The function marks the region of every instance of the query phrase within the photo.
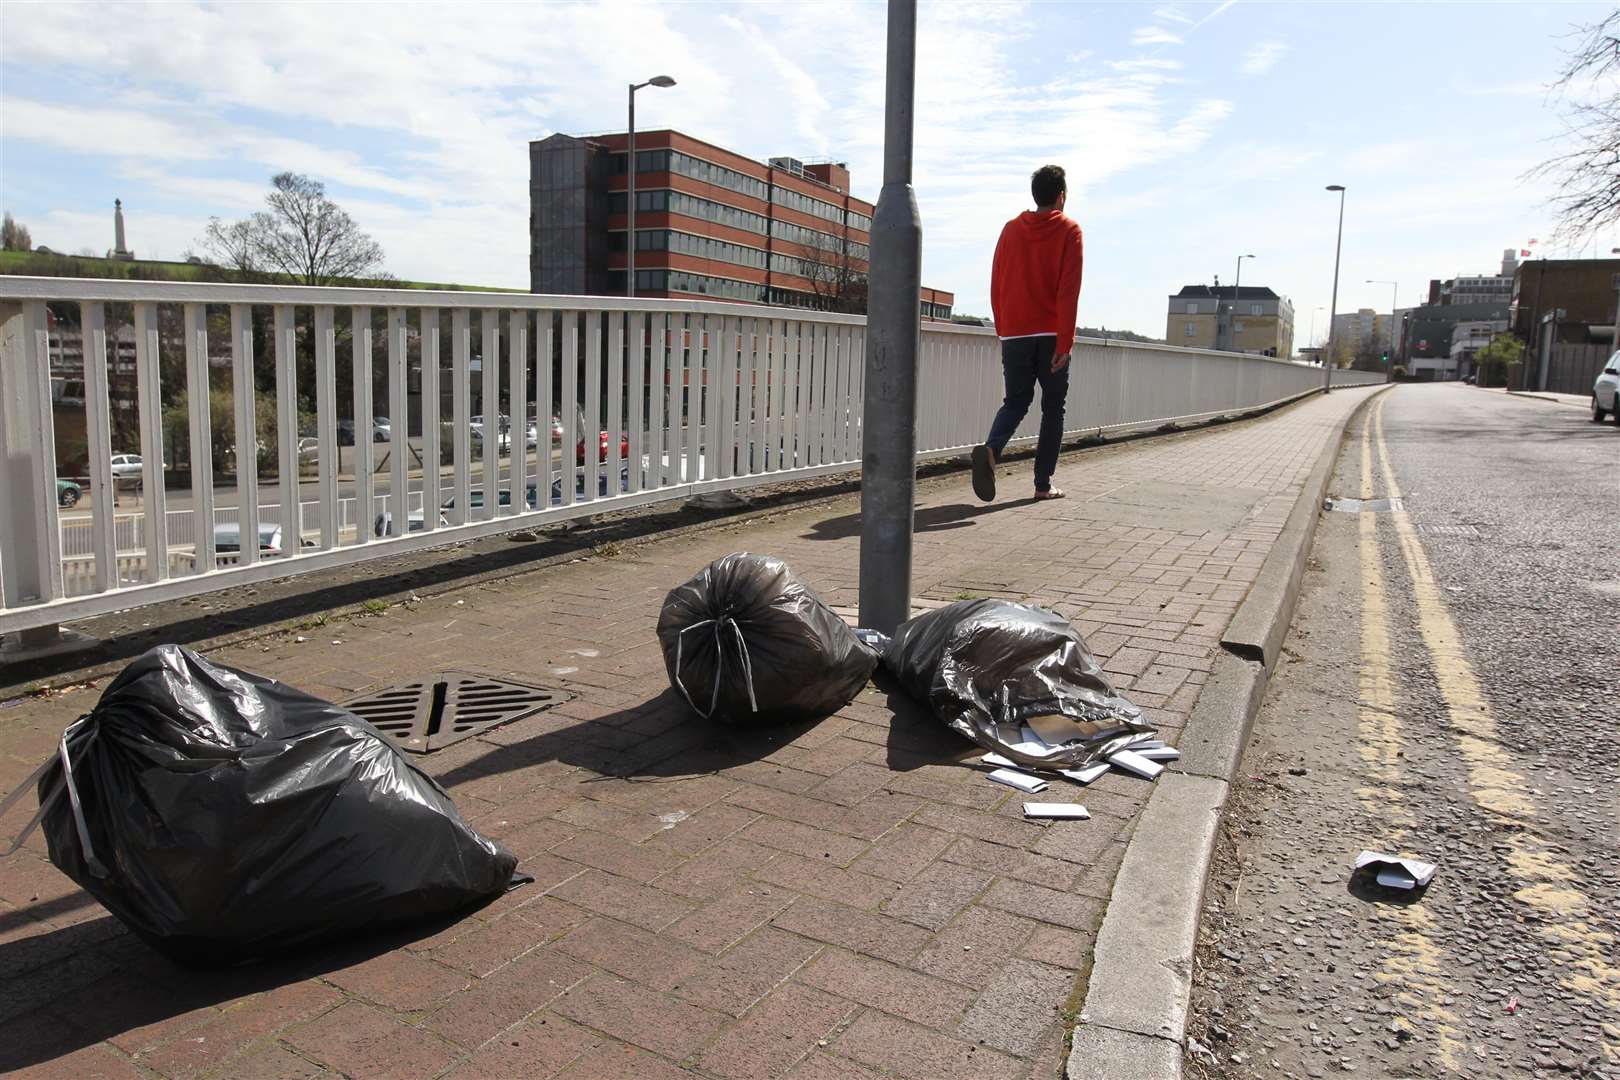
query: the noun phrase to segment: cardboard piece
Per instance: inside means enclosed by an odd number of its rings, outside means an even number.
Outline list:
[[[1122,750],[1111,755],[1108,760],[1113,765],[1125,771],[1149,780],[1155,780],[1163,771],[1163,766],[1131,750]]]
[[[1089,818],[1089,813],[1083,805],[1074,803],[1048,803],[1026,802],[1022,805],[1025,818],[1041,818],[1059,820],[1083,820]]]
[[[1111,766],[1109,762],[1104,761],[1076,769],[1061,769],[1060,774],[1067,778],[1083,785],[1091,783],[1107,772]]]
[[[1007,768],[1000,768],[988,774],[989,779],[995,782],[1010,786],[1027,793],[1037,793],[1044,790],[1048,787],[1048,782],[1037,777]]]

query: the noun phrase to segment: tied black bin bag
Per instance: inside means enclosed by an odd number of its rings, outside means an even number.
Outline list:
[[[340,707],[276,682],[209,662],[189,649],[170,645],[153,649],[134,661],[109,685],[94,710],[66,729],[57,753],[37,774],[42,824],[52,862],[147,942],[179,962],[201,966],[225,965],[325,940],[456,912],[530,878],[514,877],[515,857],[465,824],[447,794],[362,719]]]
[[[1061,615],[1038,607],[995,599],[962,601],[924,613],[899,626],[883,657],[906,691],[929,706],[948,726],[980,745],[1027,767],[1054,769],[1081,767],[1139,740],[1152,728],[1141,722],[1139,708],[1117,694],[1079,634]],[[1052,731],[1042,718],[1065,717],[1063,743],[1038,755],[1028,752],[1023,727],[1033,721]]]
[[[666,596],[657,630],[671,683],[700,715],[731,724],[774,723],[823,718],[847,704],[866,683],[877,665],[877,655],[859,641],[853,630],[800,581],[779,558],[736,552],[717,560]]]

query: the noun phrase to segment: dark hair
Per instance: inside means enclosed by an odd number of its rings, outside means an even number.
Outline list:
[[[1052,206],[1057,202],[1058,198],[1066,192],[1065,170],[1059,165],[1043,165],[1031,175],[1031,190],[1035,204],[1040,207]]]

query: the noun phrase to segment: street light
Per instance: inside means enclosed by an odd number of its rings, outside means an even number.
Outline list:
[[[1241,263],[1245,258],[1252,259],[1256,257],[1251,253],[1237,256],[1236,272],[1234,286],[1234,295],[1230,305],[1227,330],[1227,343],[1228,351],[1235,351],[1235,326],[1236,308],[1241,280]]]
[[[1392,307],[1390,325],[1390,340],[1389,351],[1390,363],[1393,364],[1393,360],[1396,350],[1395,325],[1395,317],[1398,304],[1398,282],[1385,279],[1365,279],[1364,283],[1375,284],[1390,284],[1392,288]]]
[[[627,297],[635,297],[636,203],[635,95],[636,91],[647,86],[666,88],[676,86],[675,79],[660,74],[645,82],[629,84],[628,102],[627,193]]]
[[[1331,375],[1335,341],[1336,301],[1342,243],[1342,231],[1345,186],[1336,184],[1325,187],[1328,192],[1337,192],[1341,195],[1335,251],[1335,265],[1330,306],[1330,318],[1327,356],[1324,360],[1324,393],[1331,392]]]

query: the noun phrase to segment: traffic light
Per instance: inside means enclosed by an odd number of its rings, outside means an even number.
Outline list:
[[[1381,363],[1387,364],[1389,360],[1389,354],[1388,350],[1382,351],[1381,358],[1380,357]]]

